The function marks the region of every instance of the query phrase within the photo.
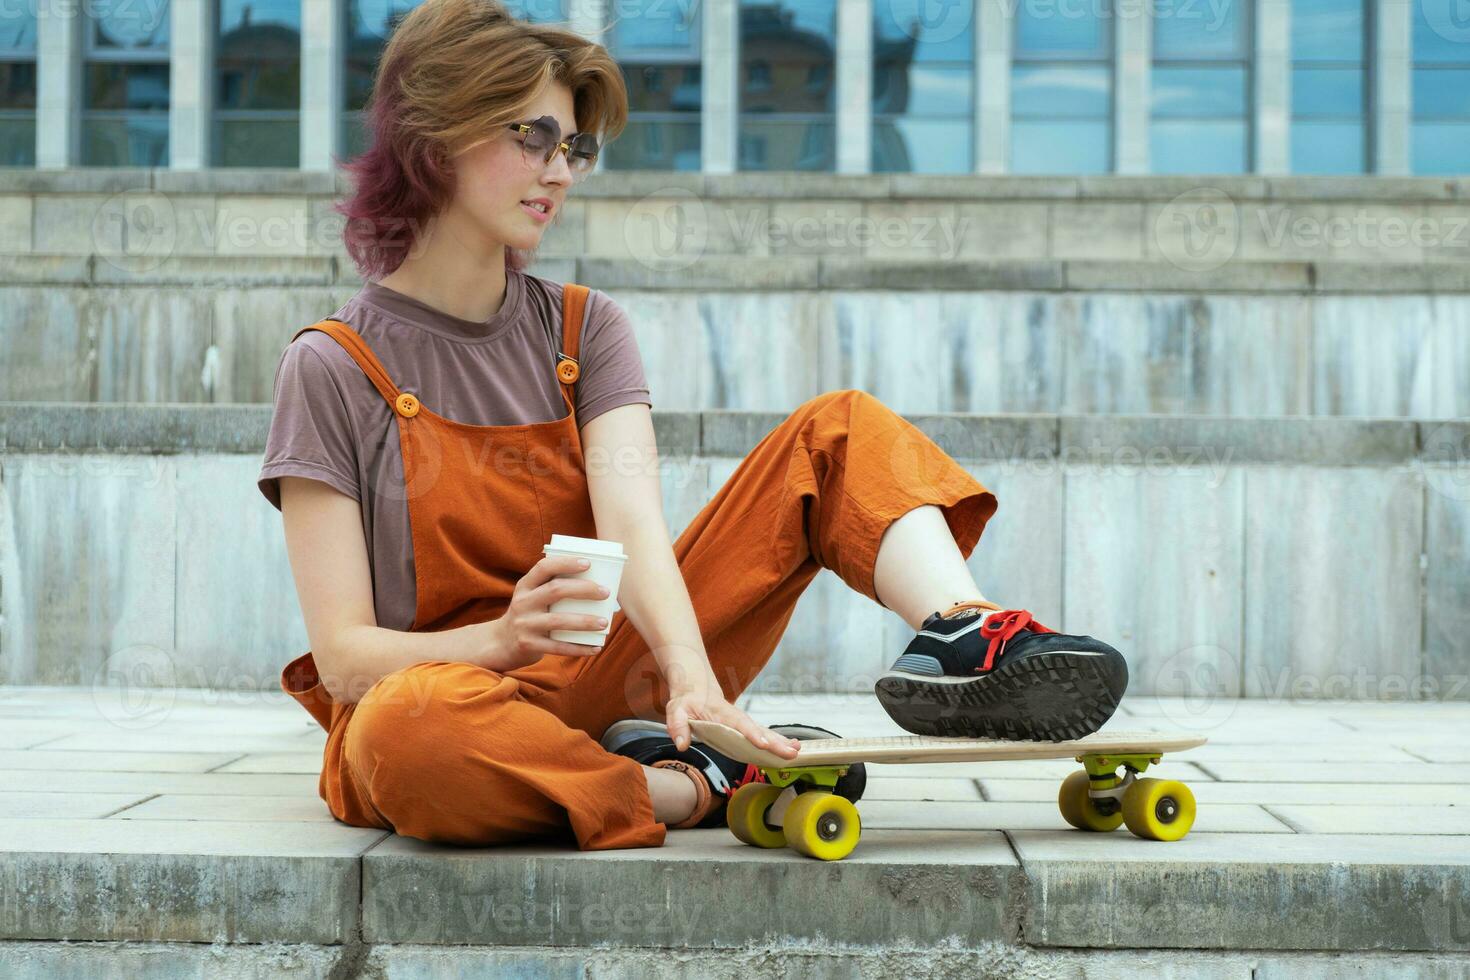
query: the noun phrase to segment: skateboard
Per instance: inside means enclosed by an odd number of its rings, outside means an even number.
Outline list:
[[[736,838],[749,845],[770,848],[787,846],[804,855],[823,860],[839,860],[850,854],[860,840],[861,822],[856,805],[833,791],[839,777],[859,761],[892,764],[1074,758],[1084,766],[1064,779],[1057,795],[1062,818],[1078,830],[1106,832],[1125,824],[1136,837],[1160,841],[1181,840],[1191,829],[1197,808],[1192,792],[1181,781],[1137,777],[1166,753],[1196,747],[1208,741],[1203,736],[1137,732],[1094,733],[1081,739],[1054,742],[921,736],[815,739],[801,742],[798,756],[790,760],[752,745],[739,731],[715,721],[691,720],[692,736],[735,760],[756,765],[769,781],[742,784],[727,803],[727,824]]]

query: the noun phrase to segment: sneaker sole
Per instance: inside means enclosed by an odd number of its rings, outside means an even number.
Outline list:
[[[1114,713],[1127,686],[1127,670],[1122,658],[1089,651],[1048,651],[1000,665],[987,674],[971,677],[932,676],[901,670],[889,670],[874,685],[879,701],[891,718],[905,730],[921,735],[1019,740],[1062,741],[1085,737],[1101,728]]]

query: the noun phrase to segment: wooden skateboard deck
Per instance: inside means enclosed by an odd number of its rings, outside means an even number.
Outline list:
[[[751,744],[740,732],[719,722],[692,720],[691,727],[694,737],[735,760],[766,767],[791,769],[802,766],[829,766],[866,762],[892,764],[1070,758],[1085,754],[1158,754],[1181,751],[1204,744],[1207,738],[1195,735],[1172,735],[1154,732],[1099,732],[1081,739],[1055,742],[958,738],[913,735],[884,737],[815,739],[802,742],[798,756],[791,760]]]
[[[1125,824],[1136,837],[1170,842],[1185,837],[1193,823],[1196,807],[1192,792],[1182,783],[1161,778],[1135,778],[1166,754],[1206,744],[1204,736],[1150,732],[1098,732],[1081,739],[1056,742],[915,736],[814,739],[801,742],[798,756],[790,760],[751,744],[739,731],[714,721],[690,720],[693,737],[735,760],[757,766],[765,780],[740,785],[727,804],[727,824],[743,843],[764,847],[786,846],[812,857],[837,861],[852,851],[861,836],[861,820],[855,804],[834,792],[838,779],[857,763],[900,764],[1074,758],[1084,766],[1064,779],[1057,798],[1065,821],[1080,830],[1106,832]]]

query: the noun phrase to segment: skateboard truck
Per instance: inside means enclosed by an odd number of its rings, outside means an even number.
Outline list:
[[[1135,783],[1137,774],[1145,772],[1151,763],[1160,763],[1161,755],[1078,755],[1075,760],[1082,763],[1088,774],[1089,780],[1088,796],[1092,801],[1112,800],[1117,808],[1121,809],[1123,798],[1128,788]],[[1116,771],[1120,764],[1127,772],[1122,779],[1117,778]]]

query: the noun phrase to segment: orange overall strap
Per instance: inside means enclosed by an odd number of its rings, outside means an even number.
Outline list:
[[[338,342],[358,364],[370,380],[391,406],[395,406],[399,398],[399,392],[387,373],[371,350],[356,332],[346,324],[336,320],[323,320],[301,329],[292,337],[293,341],[308,331],[317,330],[326,333]]]
[[[574,283],[565,283],[563,287],[562,334],[561,351],[570,361],[558,361],[557,374],[569,403],[574,404],[575,399],[573,386],[580,376],[580,366],[577,361],[582,323],[590,288]]]

